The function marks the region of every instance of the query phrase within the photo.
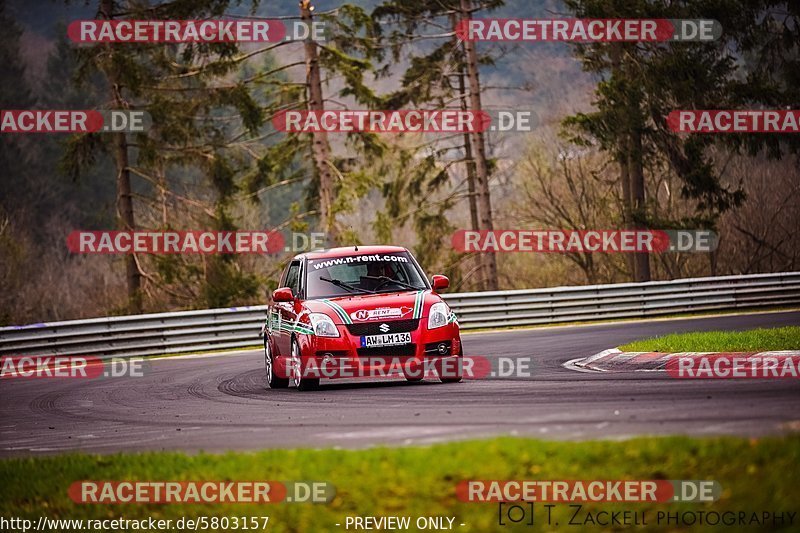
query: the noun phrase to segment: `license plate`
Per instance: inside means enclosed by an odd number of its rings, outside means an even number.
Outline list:
[[[411,343],[411,332],[407,332],[403,333],[392,333],[379,335],[361,336],[361,347],[376,347],[400,345]]]

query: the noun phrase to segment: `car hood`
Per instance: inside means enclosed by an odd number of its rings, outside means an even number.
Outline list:
[[[429,290],[407,291],[377,294],[373,295],[356,295],[326,299],[306,300],[305,305],[310,312],[318,312],[328,314],[336,324],[363,323],[374,321],[404,320],[427,317],[430,306],[437,302],[442,301],[441,297]]]

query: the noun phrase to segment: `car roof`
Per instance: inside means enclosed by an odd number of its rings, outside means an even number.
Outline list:
[[[407,252],[407,248],[396,246],[387,246],[383,245],[377,246],[354,246],[340,247],[321,250],[316,250],[297,255],[294,259],[322,259],[356,255],[363,255],[389,253]]]

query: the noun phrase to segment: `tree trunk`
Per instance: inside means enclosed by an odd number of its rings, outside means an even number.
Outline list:
[[[135,222],[129,164],[128,144],[125,132],[110,133],[112,137],[112,151],[117,171],[116,185],[117,189],[116,205],[118,224],[121,230],[135,231]],[[141,275],[134,254],[130,254],[125,257],[129,307],[133,313],[141,313],[143,309],[141,287]],[[123,109],[125,105],[121,93],[121,89],[112,59],[113,51],[113,45],[107,44],[109,54],[108,65],[104,72],[110,85],[112,105],[113,109]],[[110,21],[113,17],[114,0],[101,0],[99,16]]]
[[[631,149],[629,153],[630,167],[630,181],[633,221],[636,228],[642,230],[646,229],[646,213],[644,175],[641,131],[635,127],[631,134]],[[651,281],[651,275],[649,253],[633,253],[635,264],[635,281],[640,282]]]
[[[709,259],[710,276],[714,277],[718,275],[718,248],[714,250],[708,255]]]
[[[468,199],[470,214],[470,229],[474,231],[480,230],[476,191],[476,179],[475,160],[473,155],[469,132],[464,132],[463,141],[465,156],[468,191]],[[464,55],[463,50],[460,50],[460,43],[458,37],[454,34],[454,48],[458,63],[458,69],[457,74],[460,106],[462,111],[468,111],[468,104],[466,90],[466,78]],[[458,18],[454,13],[451,17],[451,23],[454,33],[458,22]],[[477,286],[478,290],[484,290],[483,276],[481,275]],[[476,266],[482,270],[482,265],[483,261],[480,256],[476,256],[477,262]]]
[[[338,243],[338,234],[333,210],[334,188],[333,176],[330,166],[330,149],[326,131],[314,131],[312,135],[312,152],[315,169],[319,180],[319,216],[321,228],[330,244],[334,245]],[[308,104],[309,111],[320,112],[324,110],[324,103],[317,46],[315,42],[309,38],[304,43],[305,58],[307,69]],[[312,11],[311,0],[301,0],[300,4],[301,20],[310,26],[312,22]]]
[[[629,138],[624,136],[621,143],[621,149],[617,155],[617,160],[620,167],[620,183],[622,194],[622,213],[623,225],[626,230],[633,229],[632,218],[632,207],[631,184],[630,167],[628,155],[631,149]],[[622,76],[620,65],[622,52],[621,43],[613,43],[611,48],[610,55],[612,66],[612,77],[617,77]],[[636,279],[636,266],[635,259],[631,253],[624,254],[625,260],[632,281]]]
[[[493,231],[493,222],[489,184],[489,176],[484,136],[482,132],[477,131],[470,134],[473,154],[475,159],[476,188],[479,217],[479,229],[489,231]],[[469,83],[469,100],[472,113],[478,113],[482,112],[481,93],[477,61],[477,54],[474,41],[465,38],[464,45],[466,54],[466,67]],[[483,269],[482,276],[487,290],[497,290],[498,284],[496,256],[492,253],[482,254]],[[468,21],[472,19],[471,10],[471,0],[461,0],[461,10],[462,20]]]
[[[464,136],[464,145],[466,164],[468,191],[468,199],[470,214],[470,229],[477,232],[480,228],[477,196],[476,189],[476,168],[469,133],[465,131]],[[459,69],[459,89],[462,95],[461,100],[461,107],[462,111],[466,111],[468,107],[465,90],[465,75],[463,69]],[[476,266],[480,267],[481,274],[478,281],[477,290],[486,290],[485,277],[483,264],[485,259],[480,255],[476,255],[477,262]]]
[[[631,186],[630,165],[627,153],[622,153],[619,157],[620,175],[623,209],[622,208],[623,225],[626,230],[630,230],[634,229],[632,218],[632,203]],[[630,275],[632,281],[636,279],[636,264],[633,254],[625,253],[625,259]],[[626,139],[623,146],[626,151],[629,147],[629,144]]]

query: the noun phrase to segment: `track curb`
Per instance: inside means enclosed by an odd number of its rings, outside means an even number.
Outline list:
[[[610,372],[624,373],[633,372],[666,372],[668,362],[673,359],[690,357],[694,358],[737,357],[754,358],[777,357],[800,357],[800,351],[796,350],[753,352],[675,352],[671,353],[659,352],[623,352],[617,348],[610,348],[588,357],[575,359],[568,361],[561,366],[577,371],[606,373]]]

